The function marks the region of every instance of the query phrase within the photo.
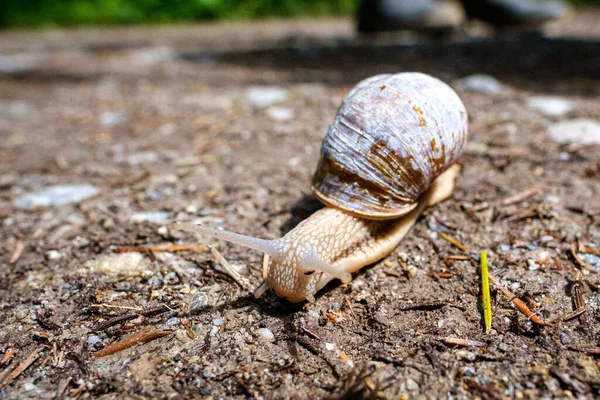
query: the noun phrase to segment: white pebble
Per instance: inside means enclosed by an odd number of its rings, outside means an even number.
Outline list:
[[[117,124],[121,121],[121,117],[120,114],[113,112],[104,112],[100,114],[99,119],[100,123],[105,126],[113,126]]]
[[[149,222],[155,223],[159,224],[168,222],[170,215],[168,212],[163,212],[158,211],[154,212],[141,212],[132,214],[129,219],[134,223]]]
[[[541,112],[545,115],[549,117],[553,117],[557,118],[561,117],[573,109],[573,103],[568,100],[559,97],[551,96],[537,96],[529,99],[528,106]]]
[[[332,343],[325,343],[326,350],[330,351],[334,351],[335,349],[335,345]]]
[[[45,207],[65,205],[78,203],[85,199],[100,193],[100,188],[94,186],[83,184],[85,185],[75,185],[53,186],[46,187],[34,192],[28,193],[20,197],[15,201],[15,205],[20,208],[30,209],[40,207]]]
[[[274,334],[267,328],[260,328],[256,330],[256,334],[261,338],[267,341],[274,341]]]
[[[295,118],[295,113],[293,109],[284,107],[269,107],[266,111],[268,117],[275,121],[282,122],[290,121]]]
[[[97,259],[89,262],[87,267],[96,272],[111,275],[128,275],[142,272],[144,268],[143,264],[144,258],[141,253],[130,252],[132,253],[111,254],[98,257]]]
[[[63,254],[60,252],[56,250],[51,250],[45,253],[46,257],[49,260],[54,260],[59,259],[63,257]]]
[[[571,120],[559,122],[551,126],[548,131],[549,133],[549,137],[554,141],[562,144],[566,143],[585,144],[600,144],[600,123],[597,121],[589,119],[575,119]]]
[[[410,378],[409,377],[406,381],[406,386],[407,390],[412,391],[418,391],[420,388],[419,384],[414,380]]]
[[[88,342],[90,345],[94,345],[94,344],[102,341],[102,340],[99,336],[95,335],[92,335],[88,337]]]
[[[480,74],[474,74],[461,79],[458,81],[458,85],[465,89],[471,90],[473,91],[491,95],[496,95],[501,93],[502,89],[500,82],[493,77],[488,75]]]
[[[253,105],[259,107],[267,107],[271,105],[285,101],[288,97],[287,91],[285,89],[277,87],[273,87],[255,86],[257,87],[252,87],[247,90],[246,95],[247,100]]]

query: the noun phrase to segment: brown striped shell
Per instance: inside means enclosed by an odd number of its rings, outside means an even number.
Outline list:
[[[452,165],[459,157],[468,134],[468,119],[466,109],[458,96],[448,85],[433,77],[420,73],[379,74],[366,79],[358,84],[347,94],[323,142],[320,160],[312,182],[312,190],[319,199],[326,204],[367,219],[389,219],[404,215],[415,207],[418,199],[436,177]]]

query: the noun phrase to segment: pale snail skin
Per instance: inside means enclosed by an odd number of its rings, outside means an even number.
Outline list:
[[[314,295],[334,278],[347,284],[352,278],[351,274],[389,255],[415,224],[423,210],[451,196],[460,168],[455,163],[461,153],[467,134],[467,115],[463,104],[451,88],[435,78],[419,73],[402,73],[393,75],[378,75],[360,82],[346,97],[323,143],[319,165],[313,179],[313,192],[328,206],[316,212],[279,239],[265,240],[181,222],[175,224],[175,228],[194,232],[228,241],[263,252],[267,255],[263,284],[254,292],[258,298],[269,288],[292,302],[315,301]],[[381,146],[384,141],[392,147]]]

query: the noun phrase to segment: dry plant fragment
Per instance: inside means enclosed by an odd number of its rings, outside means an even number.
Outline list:
[[[543,326],[552,326],[552,324],[547,323],[541,320],[535,313],[531,311],[523,301],[518,298],[508,289],[501,284],[493,275],[489,274],[489,280],[504,294],[506,298],[510,300],[518,310],[522,313],[530,320],[536,324]]]
[[[589,321],[585,300],[581,287],[581,285],[578,281],[573,288],[573,295],[574,299],[573,299],[576,310],[583,309],[583,312],[579,316],[580,321],[582,325],[587,325]]]
[[[572,242],[570,246],[570,253],[572,257],[575,262],[579,267],[584,269],[593,270],[592,268],[587,265],[587,263],[580,258],[577,251],[577,247],[575,242]]]
[[[126,314],[118,316],[106,321],[99,323],[92,327],[92,331],[101,331],[117,324],[137,318],[141,316],[147,317],[154,316],[167,311],[171,309],[167,305],[163,304],[156,307],[149,309],[141,311],[137,313]]]
[[[499,203],[504,206],[505,206],[520,202],[538,193],[543,189],[543,185],[540,184],[528,189],[505,198]]]
[[[587,307],[584,306],[577,309],[561,316],[552,321],[552,323],[561,322],[565,322],[578,317],[583,314],[587,312]]]
[[[8,349],[0,361],[0,365],[4,365],[8,363],[14,356],[15,351],[15,347],[9,347]]]
[[[249,290],[250,286],[238,272],[225,258],[215,247],[209,246],[212,253],[214,257],[216,262],[222,267],[223,272],[229,276],[243,289]]]
[[[600,347],[583,346],[575,345],[566,345],[565,349],[578,352],[585,353],[591,355],[600,355]]]
[[[439,235],[444,239],[459,249],[464,252],[467,252],[467,248],[463,244],[453,237],[443,232],[439,232]]]
[[[200,244],[191,244],[187,245],[152,245],[130,246],[120,246],[112,250],[115,253],[121,253],[136,252],[140,253],[157,252],[170,252],[187,251],[191,251],[199,253],[205,250],[207,246]]]
[[[486,343],[474,340],[465,339],[453,338],[449,337],[440,338],[442,342],[448,345],[456,346],[469,347],[483,347],[487,346]]]
[[[13,253],[10,258],[9,263],[12,264],[16,263],[23,253],[25,248],[25,242],[20,240],[16,243]]]
[[[152,340],[172,334],[172,331],[154,331],[151,326],[146,326],[138,331],[125,337],[119,341],[111,344],[100,350],[92,353],[94,357],[103,357],[117,353],[135,345],[139,343],[145,343]]]
[[[40,351],[40,348],[37,348],[28,356],[26,360],[23,361],[13,370],[8,375],[7,379],[3,382],[3,385],[8,385],[13,382],[16,378],[38,359]]]

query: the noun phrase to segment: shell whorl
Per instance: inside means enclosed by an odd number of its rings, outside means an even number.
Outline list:
[[[404,215],[414,208],[419,197],[428,188],[432,181],[456,161],[459,157],[468,134],[468,119],[466,109],[458,96],[448,85],[437,79],[422,73],[380,74],[364,80],[354,87],[345,98],[323,142],[320,160],[312,182],[312,190],[322,202],[360,217],[371,219],[388,219]]]

